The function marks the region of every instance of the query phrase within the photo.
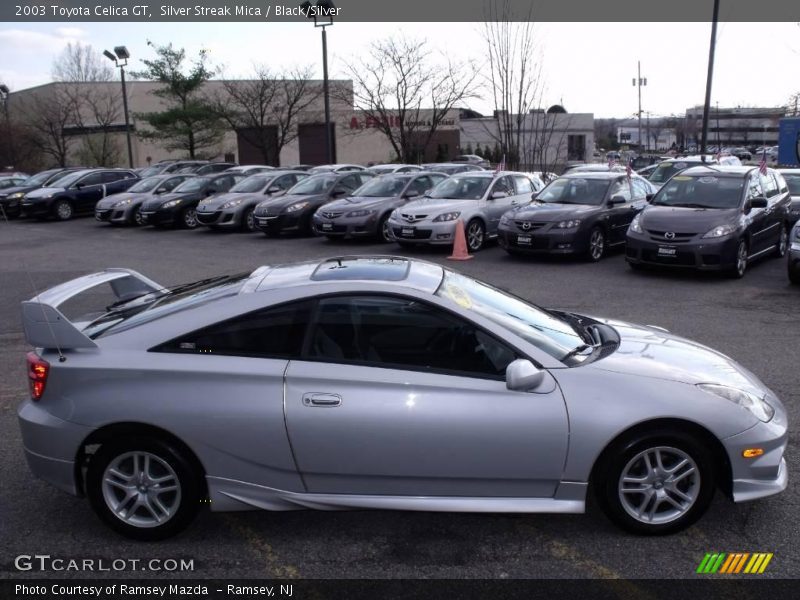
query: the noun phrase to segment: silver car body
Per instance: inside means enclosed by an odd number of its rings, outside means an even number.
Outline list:
[[[476,219],[483,224],[486,237],[493,238],[497,236],[497,229],[502,215],[510,209],[530,203],[535,185],[529,176],[523,173],[507,171],[473,171],[454,175],[440,183],[429,193],[432,197],[411,202],[393,212],[388,221],[391,232],[395,240],[404,244],[419,244],[450,245],[454,243],[456,222],[459,219],[465,225]],[[484,181],[485,188],[478,196],[467,199],[436,197],[441,187],[456,182],[464,182],[464,186],[472,185],[472,181]],[[511,193],[507,193],[501,197],[492,197],[501,185],[509,188],[509,180]],[[519,190],[514,178],[521,178],[529,183],[529,187],[523,190]],[[445,215],[452,217],[445,220]]]
[[[368,170],[378,175],[382,175],[396,173],[403,173],[414,172],[423,170],[422,166],[407,164],[397,164],[391,163],[389,164],[378,164],[367,167]]]
[[[109,283],[118,295],[154,292],[160,285],[130,270],[110,269],[59,285],[22,304],[25,338],[50,365],[50,374],[41,399],[23,401],[18,412],[26,459],[34,474],[71,494],[81,494],[82,478],[76,465],[90,436],[120,426],[155,429],[186,446],[202,467],[213,511],[365,508],[491,512],[583,512],[593,466],[611,441],[637,425],[668,422],[704,429],[724,451],[731,469],[724,485],[736,502],[775,494],[786,488],[787,417],[782,403],[755,375],[720,353],[656,327],[603,320],[619,335],[616,350],[588,364],[567,364],[517,333],[498,316],[474,310],[468,279],[434,264],[395,257],[344,257],[318,262],[263,267],[181,309],[168,306],[144,311],[94,340],[83,333],[90,321],[67,321],[57,306],[94,286]],[[202,328],[267,307],[333,295],[393,297],[425,305],[480,328],[537,365],[543,375],[535,388],[516,392],[502,380],[369,363],[312,360],[151,351],[156,347]],[[760,396],[775,409],[767,423],[742,406],[697,388],[699,383],[729,386]],[[743,450],[757,445],[765,451],[758,459],[743,459]]]
[[[314,213],[313,224],[315,232],[322,235],[342,237],[373,237],[383,233],[378,229],[392,211],[423,195],[448,175],[428,171],[412,173],[398,173],[379,176],[367,182],[347,198],[336,200],[321,207]],[[377,185],[390,184],[395,183],[399,189],[396,194],[385,196],[376,196],[367,191]],[[364,194],[359,193],[364,189]]]
[[[120,225],[137,223],[137,214],[141,206],[147,201],[155,199],[162,195],[170,192],[181,183],[194,175],[188,174],[154,175],[134,184],[133,188],[151,179],[159,182],[152,192],[138,192],[129,190],[117,194],[113,194],[102,199],[95,205],[95,216],[96,220]]]

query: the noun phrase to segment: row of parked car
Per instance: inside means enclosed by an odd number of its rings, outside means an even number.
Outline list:
[[[453,245],[458,227],[464,227],[468,250],[475,253],[493,238],[511,255],[548,254],[581,255],[592,261],[600,260],[612,246],[625,246],[625,258],[633,270],[656,266],[719,270],[741,278],[752,261],[769,254],[782,257],[789,253],[789,278],[800,284],[800,229],[790,230],[800,217],[800,171],[725,164],[709,157],[682,157],[661,162],[648,179],[623,168],[599,164],[576,168],[544,185],[545,174],[481,169],[478,165],[461,164],[462,172],[448,173],[442,165],[384,165],[368,168],[357,165],[325,165],[308,169],[280,169],[264,166],[228,166],[220,172],[200,175],[167,166],[143,178],[126,169],[65,170],[39,173],[17,189],[0,190],[0,204],[7,214],[67,219],[76,214],[93,212],[96,220],[113,224],[257,231],[273,237],[283,234],[318,235],[331,239],[373,237],[405,247],[417,245]]]

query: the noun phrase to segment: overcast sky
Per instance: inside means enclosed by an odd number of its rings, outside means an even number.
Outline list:
[[[637,111],[636,89],[632,84],[639,59],[648,84],[642,93],[642,109],[654,115],[683,114],[686,108],[703,103],[710,27],[707,23],[542,23],[536,25],[547,91],[544,104],[563,103],[568,112],[591,112],[597,117],[628,117]],[[312,65],[321,79],[321,34],[309,23],[136,23],[18,23],[0,23],[0,81],[16,90],[49,82],[52,61],[68,42],[89,43],[99,50],[125,44],[133,56],[131,68],[140,66],[136,58],[153,56],[145,40],[185,47],[190,57],[203,47],[209,50],[212,63],[224,65],[227,75],[246,76],[254,63],[263,63],[276,70],[295,65]],[[711,103],[723,106],[773,106],[785,104],[800,84],[794,75],[800,71],[800,27],[795,23],[720,23]],[[434,48],[459,59],[484,60],[486,53],[479,23],[337,23],[328,29],[330,77],[342,76],[342,64],[364,51],[370,41],[398,33],[427,40]],[[470,101],[471,107],[488,114],[493,108],[487,100]]]

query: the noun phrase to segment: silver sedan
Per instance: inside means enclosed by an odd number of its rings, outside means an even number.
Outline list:
[[[348,257],[260,268],[251,273],[217,277],[168,289],[133,271],[112,268],[59,285],[22,304],[25,336],[36,349],[28,354],[29,397],[18,410],[27,464],[36,475],[68,493],[86,495],[97,514],[114,530],[137,539],[162,539],[186,527],[202,505],[214,510],[375,509],[526,513],[581,513],[591,492],[612,521],[633,533],[666,534],[690,526],[708,508],[717,487],[738,503],[770,496],[787,488],[787,414],[780,400],[753,374],[723,354],[660,329],[538,307],[491,286],[435,264],[396,257]],[[68,321],[58,306],[97,286],[109,286],[119,300],[102,311]]]

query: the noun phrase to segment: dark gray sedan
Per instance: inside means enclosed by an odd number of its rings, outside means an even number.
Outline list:
[[[161,195],[169,192],[192,176],[187,174],[173,174],[148,177],[140,181],[124,192],[110,195],[99,201],[95,207],[95,217],[98,221],[110,223],[114,225],[142,225],[140,209],[145,201],[156,199]]]
[[[199,204],[197,210],[197,217],[199,224],[207,226],[213,229],[255,231],[254,209],[257,204],[265,200],[282,195],[299,181],[306,178],[310,174],[299,171],[280,171],[277,170],[249,176],[234,186],[226,193],[206,199]]]
[[[349,197],[334,201],[319,208],[314,215],[313,220],[314,231],[331,239],[350,237],[377,237],[385,242],[393,241],[387,225],[389,216],[393,210],[424,194],[447,176],[441,173],[422,172],[420,173],[402,173],[383,175],[366,183]]]

